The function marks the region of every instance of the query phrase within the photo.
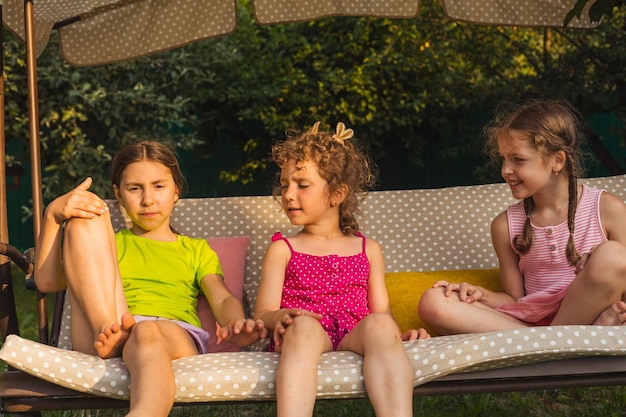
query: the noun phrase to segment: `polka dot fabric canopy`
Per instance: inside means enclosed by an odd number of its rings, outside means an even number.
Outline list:
[[[55,24],[61,22],[59,31],[62,52],[67,61],[78,66],[96,65],[125,60],[177,47],[200,40],[228,34],[235,29],[237,16],[235,0],[145,0],[130,1],[109,0],[41,0],[34,2],[36,54],[41,54],[48,43],[50,32]],[[24,0],[4,0],[3,20],[5,25],[18,36],[24,39]]]
[[[57,24],[59,28],[62,54],[68,62],[79,66],[96,65],[125,60],[173,48],[197,41],[228,34],[235,30],[237,19],[237,0],[39,0],[34,2],[36,54],[42,53],[49,41],[50,33]],[[375,0],[371,1],[353,0],[253,0],[255,18],[262,24],[270,24],[306,21],[329,16],[368,16],[398,18],[413,18],[419,13],[420,0]],[[447,15],[452,19],[479,24],[559,27],[576,0],[446,0],[441,2]],[[24,40],[24,0],[3,0],[3,23],[13,32]],[[569,27],[593,27],[587,18],[574,18]]]
[[[452,19],[476,24],[493,25],[551,27],[562,27],[564,19],[576,2],[575,0],[484,0],[478,1],[456,0],[446,0],[442,2],[447,16]],[[589,28],[598,25],[590,22],[586,9],[579,19],[574,17],[567,27],[574,28]]]

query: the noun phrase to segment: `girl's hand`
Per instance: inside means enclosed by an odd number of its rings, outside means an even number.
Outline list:
[[[247,346],[259,340],[267,337],[267,330],[262,320],[242,319],[233,320],[227,327],[222,327],[216,322],[217,328],[216,335],[218,344],[224,341],[235,344],[241,347]]]
[[[280,311],[279,317],[279,321],[275,323],[273,335],[273,339],[275,346],[275,351],[279,353],[282,349],[282,338],[286,330],[289,325],[293,324],[294,318],[298,316],[306,315],[314,318],[320,321],[323,316],[320,314],[300,309],[284,309]]]
[[[401,337],[403,341],[407,341],[419,339],[427,339],[431,337],[429,333],[423,328],[421,328],[416,330],[414,329],[409,330],[402,335]]]
[[[458,284],[454,283],[450,283],[446,281],[438,281],[433,285],[433,289],[434,288],[442,287],[445,288],[444,296],[449,297],[453,292],[457,292],[460,301],[468,303],[472,303],[479,300],[483,297],[483,293],[482,288],[465,282]]]
[[[75,217],[89,219],[103,214],[108,211],[108,205],[99,197],[88,190],[92,183],[92,178],[88,177],[75,188],[67,193],[53,200],[47,207],[46,212],[53,217],[56,223],[60,224],[64,221]]]

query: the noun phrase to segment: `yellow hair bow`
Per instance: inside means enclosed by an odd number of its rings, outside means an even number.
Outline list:
[[[346,125],[342,122],[338,122],[336,128],[336,132],[333,136],[334,139],[342,143],[346,140],[350,139],[354,136],[354,132],[353,129],[346,129]]]
[[[344,122],[338,122],[336,128],[336,133],[331,137],[335,140],[343,144],[344,141],[350,139],[355,135],[353,129],[346,129]],[[318,121],[307,131],[312,134],[317,134],[319,131],[319,127],[322,121]]]
[[[316,134],[318,133],[319,127],[321,123],[321,121],[317,121],[309,130],[309,133]]]

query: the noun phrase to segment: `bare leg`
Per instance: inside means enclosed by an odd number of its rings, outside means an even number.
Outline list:
[[[127,416],[137,416],[164,417],[168,416],[174,402],[176,388],[172,360],[182,357],[193,355],[198,353],[192,339],[185,330],[175,323],[165,320],[157,320],[155,321],[141,321],[135,325],[123,349],[123,359],[129,371],[131,380],[130,405],[130,410]]]
[[[283,338],[283,344],[276,377],[277,401],[277,417],[296,417],[301,416],[310,417],[313,412],[315,401],[317,382],[317,368],[320,355],[324,352],[333,349],[330,339],[318,321],[308,316],[299,316],[294,318],[294,323],[287,328]]]
[[[529,324],[487,306],[479,302],[469,303],[461,302],[454,292],[449,298],[444,295],[445,288],[431,288],[424,292],[420,300],[418,311],[419,316],[442,335],[448,334],[475,333],[513,329],[530,326]]]
[[[364,356],[363,373],[367,392],[377,417],[412,417],[413,379],[413,370],[402,343],[400,330],[391,315],[383,313],[372,313],[361,321],[340,343],[338,350],[349,350]]]
[[[572,324],[593,324],[598,320],[598,324],[611,324],[616,325],[617,317],[609,320],[608,316],[612,315],[615,308],[620,308],[620,302],[626,302],[626,247],[615,241],[607,241],[595,248],[584,268],[576,277],[568,289],[560,308],[551,324],[555,325]]]
[[[106,357],[120,353],[120,349],[128,337],[128,330],[124,325],[120,326],[122,315],[128,312],[119,273],[114,232],[111,225],[109,213],[90,219],[73,218],[67,222],[63,238],[63,271],[67,279],[72,310],[72,345],[74,350],[92,354],[102,353]],[[109,337],[96,348],[95,344],[101,334],[110,332]]]

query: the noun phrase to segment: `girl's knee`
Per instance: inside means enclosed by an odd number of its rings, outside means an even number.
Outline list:
[[[443,294],[442,293],[441,289],[437,288],[429,288],[423,292],[418,305],[418,309],[429,309],[439,304],[439,301]]]
[[[619,242],[615,241],[606,241],[595,248],[590,259],[590,261],[594,259],[598,260],[598,263],[602,263],[622,265],[626,265],[626,246]]]
[[[284,336],[283,334],[283,339],[288,340],[293,342],[297,341],[302,342],[310,341],[312,337],[316,337],[318,335],[324,335],[326,334],[318,320],[311,317],[303,315],[304,316],[298,316],[293,319],[293,323],[287,327]]]
[[[447,311],[449,311],[449,306],[451,297],[445,297],[444,288],[429,288],[421,296],[417,309],[417,313],[421,319],[428,322],[438,320],[442,317],[445,317]]]
[[[596,283],[602,285],[608,282],[612,282],[616,280],[623,281],[626,274],[626,246],[616,241],[607,241],[597,246],[593,251],[582,271],[583,273],[579,274],[579,278],[585,279],[591,283]]]
[[[293,323],[287,328],[294,328],[306,331],[307,330],[313,328],[321,328],[319,321],[312,317],[307,315],[301,315],[293,318]]]
[[[359,322],[356,328],[348,335],[346,339],[350,338],[349,343],[348,350],[354,350],[360,352],[364,355],[369,355],[374,352],[378,355],[393,355],[398,353],[403,347],[400,328],[391,315],[386,313],[371,313]]]
[[[85,236],[92,239],[105,231],[107,227],[111,227],[111,221],[108,211],[105,214],[88,219],[74,217],[65,221],[64,230],[63,234],[65,239],[71,239],[72,237]]]
[[[129,337],[128,343],[136,344],[140,346],[144,346],[151,343],[159,343],[164,340],[164,336],[158,324],[154,321],[148,321],[143,321],[136,323],[133,327]]]
[[[400,330],[398,325],[390,314],[384,313],[371,313],[360,321],[358,325],[360,327],[360,331],[368,335],[374,339],[383,339],[387,340],[399,335],[400,335]]]

